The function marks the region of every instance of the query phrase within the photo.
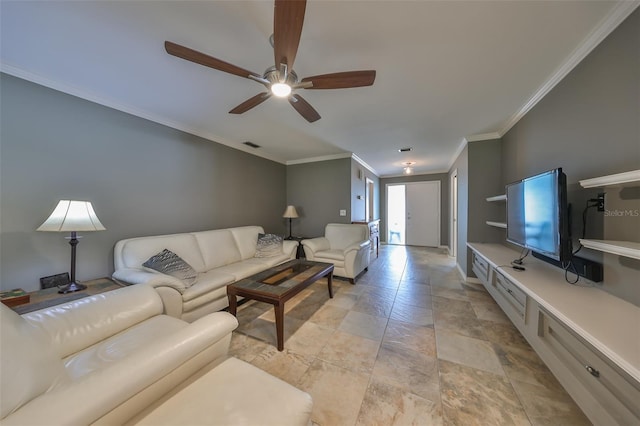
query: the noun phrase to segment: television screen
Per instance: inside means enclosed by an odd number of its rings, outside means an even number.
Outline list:
[[[570,250],[566,223],[567,221],[566,180],[561,168],[539,174],[508,185],[506,189],[507,201],[507,241],[560,261],[566,261],[570,255]]]

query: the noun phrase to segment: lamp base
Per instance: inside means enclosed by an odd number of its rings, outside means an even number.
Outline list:
[[[85,285],[74,282],[71,282],[71,283],[65,286],[60,287],[58,293],[63,294],[65,294],[83,290],[87,289],[87,286]]]

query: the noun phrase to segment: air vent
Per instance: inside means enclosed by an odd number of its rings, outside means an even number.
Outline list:
[[[413,149],[410,147],[404,147],[406,148],[401,148],[397,151],[402,152],[409,152]]]
[[[260,148],[260,146],[252,142],[248,141],[244,142],[243,143],[243,144],[253,148]]]

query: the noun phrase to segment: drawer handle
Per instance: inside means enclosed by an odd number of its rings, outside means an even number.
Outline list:
[[[600,374],[598,370],[588,365],[586,365],[585,368],[591,375],[597,378],[601,375]]]

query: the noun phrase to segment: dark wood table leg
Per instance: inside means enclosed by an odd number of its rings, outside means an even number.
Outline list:
[[[235,294],[228,294],[229,306],[229,311],[232,315],[236,316],[237,310],[237,298]]]
[[[277,347],[278,351],[283,351],[284,347],[284,302],[279,302],[274,304],[275,318],[276,322],[277,342]]]
[[[332,270],[327,276],[328,288],[330,298],[334,298],[333,297],[332,280],[333,272]]]

